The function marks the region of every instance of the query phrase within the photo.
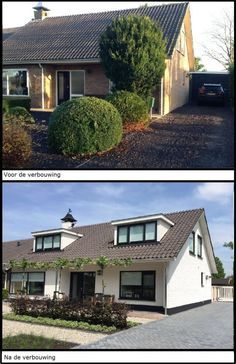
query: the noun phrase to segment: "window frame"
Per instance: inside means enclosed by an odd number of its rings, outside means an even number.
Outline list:
[[[26,284],[25,288],[26,288],[27,295],[34,296],[44,296],[45,294],[45,272],[39,271],[35,272],[29,271],[31,272],[12,272],[10,273],[9,286],[9,294],[13,294],[14,295],[18,293],[14,293],[11,291],[12,279],[12,274],[17,273],[24,274],[26,278],[25,279]],[[43,292],[40,294],[35,295],[29,294],[29,274],[33,274],[31,273],[42,273],[44,278],[43,283]]]
[[[146,222],[141,222],[133,224],[125,225],[121,225],[117,227],[117,245],[121,245],[136,244],[144,243],[155,242],[157,241],[157,221],[148,221]],[[130,241],[130,228],[138,225],[142,225],[143,227],[143,239],[139,241],[135,241],[135,242]],[[150,224],[151,223],[155,225],[155,234],[154,239],[145,240],[146,234],[146,225]],[[125,243],[120,243],[119,240],[119,230],[122,228],[127,228],[127,242]]]
[[[2,71],[2,73],[5,72],[7,73],[7,93],[5,96],[2,92],[2,97],[12,97],[17,98],[15,97],[24,98],[30,97],[29,82],[29,73],[28,69],[22,68],[3,68]],[[9,76],[8,71],[17,71],[26,72],[26,81],[27,95],[16,95],[18,94],[13,95],[9,93]]]
[[[119,290],[119,300],[124,300],[141,301],[146,301],[155,302],[156,300],[156,271],[151,270],[147,270],[145,271],[120,271]],[[141,273],[141,285],[142,297],[140,298],[132,298],[122,297],[121,294],[122,290],[121,287],[122,287],[121,283],[121,279],[122,273]],[[143,294],[144,286],[143,284],[144,278],[145,273],[149,273],[148,274],[152,273],[154,277],[154,281],[153,290],[154,288],[153,295],[153,299],[151,299],[143,298]]]
[[[201,287],[204,287],[204,272],[201,272]]]
[[[61,234],[47,234],[49,235],[39,236],[35,237],[35,252],[50,251],[62,250],[61,249]],[[44,238],[47,237],[52,237],[52,248],[46,248],[45,250],[44,245]],[[59,247],[54,248],[54,240],[55,236],[60,236],[60,242]],[[40,249],[37,248],[37,240],[38,238],[42,238],[42,248]]]
[[[57,70],[56,71],[56,80],[55,84],[56,90],[55,94],[56,96],[56,106],[59,106],[58,101],[58,73],[61,72],[68,72],[69,74],[69,81],[70,85],[69,86],[70,100],[74,99],[72,98],[77,98],[86,96],[85,92],[86,90],[86,70],[84,69],[72,69],[74,70],[66,69],[59,69]],[[72,72],[83,72],[84,74],[84,93],[83,95],[79,94],[72,94]]]
[[[188,241],[189,254],[195,256],[196,255],[195,252],[195,244],[196,246],[195,241],[195,237],[196,235],[194,231],[193,230],[189,236],[189,238],[192,233],[193,239],[193,250],[190,250],[189,243]]]
[[[197,237],[197,244],[198,242],[197,250],[197,254],[198,258],[204,259],[203,258],[203,253],[202,255],[203,251],[203,240],[202,236],[198,234]],[[200,247],[200,255],[199,252],[199,245]],[[200,242],[199,240],[200,238]]]

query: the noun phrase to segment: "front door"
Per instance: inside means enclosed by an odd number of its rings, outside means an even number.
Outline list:
[[[58,89],[57,91],[58,97],[58,101],[57,99],[58,105],[70,99],[70,72],[68,71],[61,71],[57,73],[57,85]]]
[[[95,272],[75,272],[71,273],[71,282],[70,293],[71,299],[75,300],[82,301],[82,302],[87,301],[94,295],[95,291]]]

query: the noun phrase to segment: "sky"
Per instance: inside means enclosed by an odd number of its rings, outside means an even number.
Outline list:
[[[205,66],[208,71],[222,71],[222,65],[206,57],[202,45],[208,46],[211,42],[209,38],[209,32],[213,27],[214,22],[222,18],[222,14],[226,10],[232,9],[234,2],[221,1],[217,2],[206,2],[190,1],[191,16],[192,22],[194,46],[195,56],[201,58]],[[133,1],[116,1],[102,2],[98,1],[94,2],[88,1],[62,1],[64,2],[56,1],[46,1],[42,4],[51,10],[48,16],[57,16],[78,14],[123,9],[135,8],[145,4],[152,5],[156,5],[164,3],[170,3],[172,2],[154,1],[143,1],[139,2]],[[24,1],[20,1],[16,2],[12,1],[3,1],[3,28],[22,26],[28,22],[33,18],[33,8],[38,2]]]
[[[34,183],[27,182],[21,183],[9,183],[3,183],[3,241],[31,238],[31,232],[61,227],[61,220],[70,208],[78,226],[112,221],[118,219],[160,213],[166,213],[198,208],[205,208],[206,214],[215,254],[222,260],[225,270],[228,275],[232,273],[232,251],[222,246],[225,242],[233,241],[233,183],[217,183],[213,182],[205,183],[189,182],[183,183],[165,182],[113,182],[67,182],[59,183],[55,182],[45,183],[40,182]]]

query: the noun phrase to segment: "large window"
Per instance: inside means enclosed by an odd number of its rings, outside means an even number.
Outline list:
[[[35,251],[50,250],[55,250],[60,249],[61,241],[61,235],[59,234],[55,235],[47,235],[49,236],[36,237],[36,244]]]
[[[197,253],[198,257],[202,258],[202,237],[198,235],[197,239],[198,241]]]
[[[8,96],[28,96],[29,94],[28,89],[27,70],[22,70],[11,69],[7,70],[3,70],[3,95]]]
[[[192,232],[189,237],[188,242],[189,246],[189,250],[190,254],[196,255],[195,254],[195,234],[196,233]]]
[[[84,87],[85,87],[84,83],[85,75],[84,71],[71,71],[71,99],[82,96],[84,95]]]
[[[154,241],[156,240],[156,232],[157,228],[156,226],[156,222],[148,222],[150,223],[139,224],[127,226],[124,226],[118,227],[118,244],[145,242]]]
[[[140,271],[136,272],[120,272],[120,298],[123,299],[139,300],[154,301],[155,299],[155,271]]]
[[[10,286],[10,293],[12,294],[16,294],[22,292],[24,292],[30,295],[43,295],[44,293],[44,273],[42,272],[33,272],[31,273],[11,273]]]

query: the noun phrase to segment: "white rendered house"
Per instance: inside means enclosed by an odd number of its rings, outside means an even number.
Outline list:
[[[77,227],[70,210],[62,220],[61,228],[33,232],[31,239],[7,242],[3,243],[3,259],[5,270],[5,287],[14,296],[23,284],[29,296],[53,296],[56,290],[74,300],[85,300],[97,293],[103,292],[108,295],[113,295],[116,302],[125,302],[133,308],[164,312],[169,315],[174,313],[211,302],[211,275],[217,272],[213,248],[208,228],[204,209],[191,210],[165,214],[158,214],[125,219],[101,224]],[[61,271],[60,282],[57,278],[57,273],[55,269],[39,269],[35,270],[9,269],[10,260],[21,261],[24,257],[28,262],[37,262],[50,263],[62,257],[69,260],[77,258],[89,258],[93,261],[81,269],[67,268]],[[94,261],[101,256],[105,256],[111,260],[131,258],[132,262],[128,267],[110,265],[102,272]]]

